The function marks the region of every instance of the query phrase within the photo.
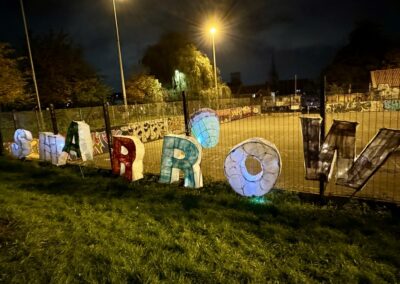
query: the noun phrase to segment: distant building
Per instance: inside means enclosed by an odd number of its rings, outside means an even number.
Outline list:
[[[319,106],[318,86],[312,81],[307,79],[300,79],[298,80],[281,80],[275,83],[277,88],[274,91],[268,82],[264,84],[248,85],[230,86],[232,91],[232,96],[238,98],[251,98],[255,104],[261,104],[262,110],[266,112],[273,111],[298,111],[309,106],[317,109]]]
[[[289,80],[279,80],[277,87],[278,87],[276,91],[278,96],[279,95],[284,95],[282,96],[297,94],[311,93],[315,92],[317,87],[314,81],[313,81],[309,79],[291,79]]]
[[[384,87],[395,88],[399,88],[400,86],[400,67],[395,69],[375,70],[370,72],[371,76],[372,88],[377,89]]]
[[[370,72],[371,76],[371,84],[372,90],[370,91],[378,92],[380,97],[386,99],[400,99],[400,68],[395,69],[375,70]]]

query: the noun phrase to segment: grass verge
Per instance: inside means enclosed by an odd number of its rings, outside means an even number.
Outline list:
[[[296,194],[276,190],[266,196],[270,202],[260,205],[237,195],[224,183],[205,183],[206,187],[198,190],[182,188],[178,185],[162,185],[157,183],[157,176],[148,176],[142,181],[129,183],[119,178],[112,177],[107,173],[85,168],[85,179],[76,168],[61,169],[46,164],[0,159],[0,282],[11,283],[84,282],[156,282],[163,281],[177,283],[291,282],[302,283],[325,282],[348,283],[395,283],[400,281],[400,242],[400,220],[391,211],[380,207],[373,209],[364,203],[353,201],[342,206],[331,204],[321,206],[302,201]]]

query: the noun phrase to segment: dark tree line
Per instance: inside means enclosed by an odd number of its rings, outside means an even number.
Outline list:
[[[60,32],[56,33],[50,32],[50,33],[32,38],[32,49],[39,91],[42,103],[45,107],[52,103],[58,106],[64,106],[68,103],[72,103],[72,105],[88,106],[97,104],[106,100],[111,92],[110,88],[105,85],[100,77],[91,65],[85,61],[82,49],[72,41],[72,40],[66,33]]]
[[[370,82],[370,71],[374,70],[400,67],[400,39],[387,34],[380,25],[370,21],[364,21],[359,23],[355,29],[350,33],[348,43],[338,51],[330,65],[326,67],[322,74],[326,75],[329,83],[345,90],[350,87],[355,90],[367,90]]]
[[[159,41],[147,48],[141,60],[142,66],[140,73],[130,75],[126,83],[128,103],[148,103],[174,99],[180,99],[180,96],[174,97],[178,93],[178,88],[184,86],[192,98],[215,97],[213,68],[208,57],[197,49],[193,42],[185,34],[173,33],[167,33],[162,35]],[[31,37],[32,52],[39,94],[42,107],[46,108],[51,103],[58,107],[75,106],[92,106],[100,104],[109,98],[112,92],[95,70],[84,58],[83,50],[65,32],[50,32],[45,34]],[[10,108],[19,108],[32,109],[36,104],[31,69],[27,56],[18,58],[15,51],[7,44],[0,44],[0,51],[0,99]],[[230,91],[219,79],[220,96],[230,96]],[[175,75],[178,69],[185,81],[183,85],[177,86]],[[27,50],[23,50],[23,54],[28,54]]]
[[[50,32],[43,35],[31,37],[31,45],[39,94],[42,107],[47,108],[51,102],[58,107],[64,107],[68,104],[83,106],[90,106],[99,104],[105,100],[111,93],[111,89],[103,83],[103,81],[90,64],[85,61],[82,49],[76,44],[71,39],[66,33],[60,32],[56,33]],[[27,56],[18,57],[15,50],[8,44],[4,43],[0,43],[0,98],[4,108],[9,109],[13,108],[20,109],[33,109],[36,105],[36,96],[33,85],[31,67]],[[23,49],[22,54],[28,54],[27,50]]]

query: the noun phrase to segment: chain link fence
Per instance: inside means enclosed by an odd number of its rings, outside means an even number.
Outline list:
[[[189,114],[205,107],[216,109],[221,122],[219,143],[216,147],[203,150],[201,167],[205,180],[224,181],[224,160],[232,147],[248,138],[261,137],[273,142],[279,150],[282,158],[282,172],[276,187],[300,192],[319,193],[319,181],[307,181],[305,177],[302,136],[300,124],[300,116],[319,116],[319,104],[315,98],[301,99],[294,96],[280,97],[273,106],[268,98],[223,99],[218,101],[188,101]],[[129,105],[127,113],[123,105],[109,106],[109,113],[112,135],[136,135],[145,144],[144,173],[159,174],[162,148],[162,137],[167,134],[183,134],[185,130],[182,101],[175,102],[135,105]],[[328,131],[334,120],[346,120],[358,122],[356,137],[356,151],[358,155],[380,128],[388,128],[399,129],[400,103],[399,97],[385,97],[380,94],[359,92],[350,94],[327,94],[325,98],[326,127]],[[56,110],[57,125],[60,133],[65,135],[71,120],[83,120],[90,125],[94,148],[94,167],[110,169],[110,160],[102,106],[87,108],[62,109]],[[357,193],[357,197],[400,203],[400,193],[397,189],[400,173],[400,153],[398,149],[375,174],[361,192]],[[39,113],[33,111],[15,113],[7,112],[1,113],[1,130],[6,151],[13,140],[15,128],[22,128],[31,131],[34,137],[38,138],[38,131],[53,131],[49,110],[44,110],[41,118]],[[326,195],[349,196],[353,193],[352,189],[335,185],[334,179],[326,186]]]

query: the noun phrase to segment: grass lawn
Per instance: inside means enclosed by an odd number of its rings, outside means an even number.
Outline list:
[[[120,178],[110,177],[109,173],[86,168],[83,180],[78,167],[62,169],[35,162],[11,161],[0,157],[0,282],[9,283],[89,283],[120,282],[223,283],[247,282],[262,283],[268,282],[295,283],[330,282],[339,283],[395,283],[400,281],[400,222],[397,213],[381,206],[372,208],[364,203],[353,201],[340,205],[330,204],[322,206],[303,201],[295,194],[275,191],[268,195],[269,203],[257,204],[237,195],[224,183],[212,183],[205,181],[206,187],[200,190],[186,189],[176,185],[159,185],[155,176],[147,176],[144,181],[129,183]]]

